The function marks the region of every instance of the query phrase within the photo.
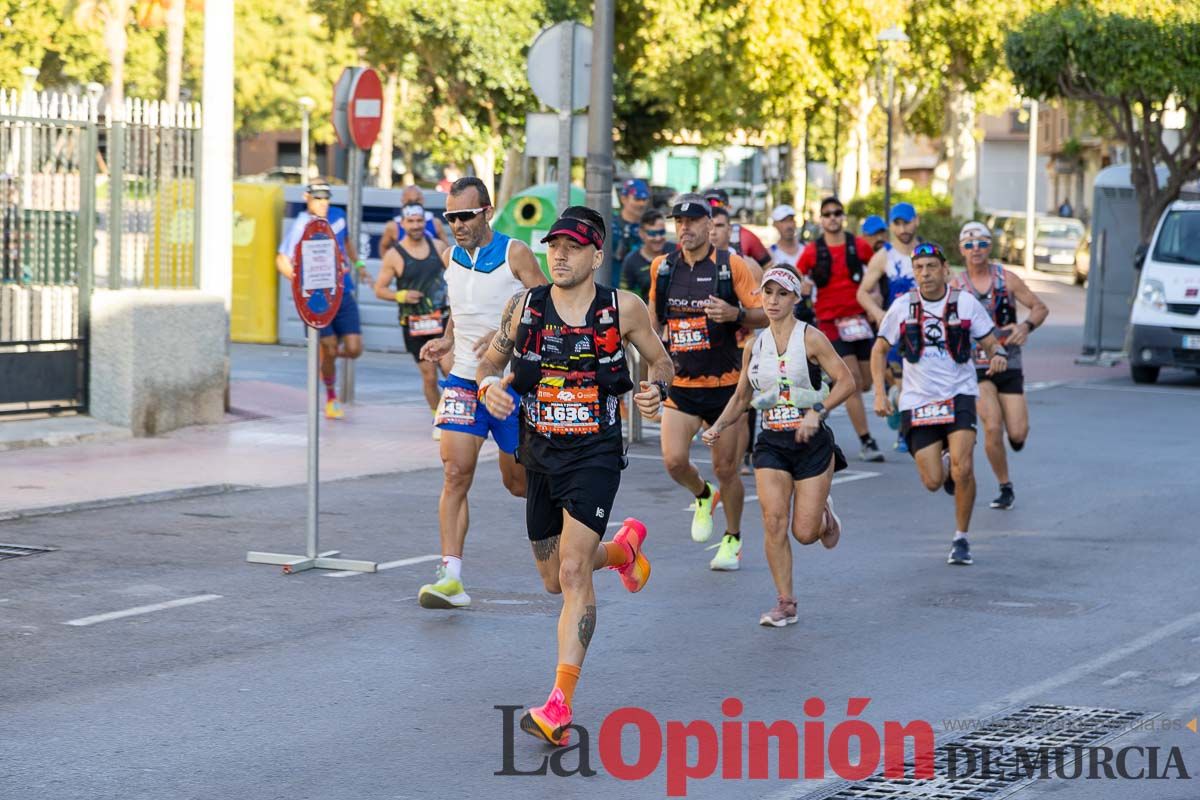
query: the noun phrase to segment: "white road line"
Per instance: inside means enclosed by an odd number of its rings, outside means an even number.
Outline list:
[[[984,704],[965,714],[959,715],[960,719],[981,719],[1009,707],[1023,704],[1058,688],[1076,681],[1115,662],[1134,654],[1200,623],[1200,611],[1176,620],[1088,661],[1077,665],[1048,678],[1017,690],[998,700]],[[790,800],[799,796],[801,792],[810,793],[839,781],[836,777],[822,780],[802,781],[790,784],[777,791],[764,796],[764,800]],[[1177,713],[1186,714],[1200,702],[1200,694],[1193,698],[1189,698],[1186,705],[1180,706]]]
[[[1170,396],[1191,397],[1197,397],[1197,392],[1194,388],[1186,387],[1175,389],[1163,387],[1143,387],[1099,384],[1095,383],[1064,383],[1065,388],[1085,390],[1094,390],[1124,392],[1146,394],[1150,393]]]
[[[1067,384],[1067,381],[1061,380],[1056,381],[1047,381],[1031,382],[1025,386],[1025,390],[1027,393],[1056,388]]]
[[[832,485],[838,485],[851,482],[880,476],[882,473],[866,471],[848,470],[834,476],[832,481]],[[757,494],[746,495],[743,502],[747,502],[757,501],[759,498]],[[695,508],[694,503],[683,510],[687,511],[694,511]]]
[[[441,554],[431,554],[392,561],[378,564],[376,570],[381,571],[421,563],[442,559]],[[337,571],[325,573],[325,577],[342,578],[366,574],[365,572],[352,571]]]
[[[1185,688],[1200,679],[1200,673],[1188,673],[1180,675],[1174,682],[1172,687],[1176,688]]]
[[[169,601],[90,616],[67,621],[61,624],[79,627],[88,626],[113,620],[211,601],[223,597],[216,594],[205,594],[191,597],[181,598]]]
[[[1132,679],[1139,677],[1143,674],[1141,671],[1131,671],[1123,672],[1116,676],[1102,682],[1102,686],[1113,687]]]

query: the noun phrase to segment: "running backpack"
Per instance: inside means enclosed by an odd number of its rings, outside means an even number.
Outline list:
[[[815,240],[816,248],[816,262],[811,272],[811,277],[818,288],[825,287],[831,278],[832,272],[832,257],[831,252],[823,235]],[[857,243],[853,234],[846,233],[846,265],[851,281],[857,284],[861,282],[864,271],[862,262],[857,251]]]
[[[946,337],[945,348],[956,363],[964,364],[971,360],[972,353],[972,343],[970,331],[970,320],[959,319],[958,304],[959,289],[948,289],[949,293],[941,322]],[[923,319],[922,301],[918,290],[914,289],[908,293],[909,309],[908,318],[901,323],[899,346],[899,350],[903,358],[910,363],[917,363],[922,356],[926,341]]]
[[[682,249],[678,248],[665,258],[658,271],[655,283],[655,313],[659,324],[665,324],[666,320],[668,294],[673,273],[683,256]],[[716,296],[735,307],[740,306],[733,283],[729,250],[715,250],[715,259],[718,271]]]

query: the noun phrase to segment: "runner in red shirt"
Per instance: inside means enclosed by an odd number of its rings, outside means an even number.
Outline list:
[[[813,280],[817,287],[814,310],[819,328],[832,343],[836,351],[845,361],[858,383],[858,389],[845,403],[850,419],[861,442],[860,459],[870,462],[882,462],[884,458],[870,432],[862,398],[862,388],[871,384],[870,355],[875,333],[864,311],[856,299],[858,287],[874,252],[867,240],[846,233],[844,229],[845,208],[835,196],[822,200],[820,210],[823,235],[806,246],[799,258],[797,266],[800,272]]]

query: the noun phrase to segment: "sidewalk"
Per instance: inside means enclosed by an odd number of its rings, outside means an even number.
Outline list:
[[[307,448],[303,351],[296,348],[234,345],[233,354],[232,411],[220,425],[188,427],[155,438],[137,438],[85,416],[0,421],[0,519],[94,505],[120,504],[169,496],[214,493],[245,487],[273,487],[305,483]],[[359,360],[356,403],[347,406],[344,420],[320,420],[320,474],[322,482],[386,473],[398,473],[441,467],[438,443],[431,439],[431,415],[421,396],[418,371],[408,355],[371,353]],[[480,458],[495,459],[497,450],[489,440]],[[5,448],[5,441],[22,442],[28,449]],[[60,442],[70,446],[34,446]]]

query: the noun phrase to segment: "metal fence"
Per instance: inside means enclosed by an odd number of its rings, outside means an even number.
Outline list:
[[[0,413],[86,408],[88,311],[92,287],[186,289],[197,286],[196,252],[198,217],[196,209],[200,114],[196,104],[170,105],[133,99],[120,111],[101,115],[90,98],[51,93],[0,91]]]

